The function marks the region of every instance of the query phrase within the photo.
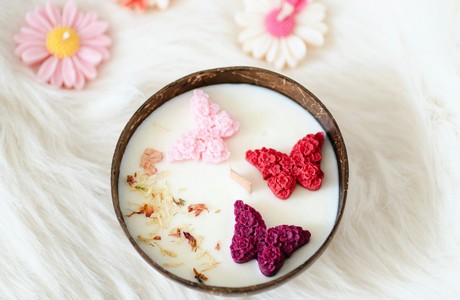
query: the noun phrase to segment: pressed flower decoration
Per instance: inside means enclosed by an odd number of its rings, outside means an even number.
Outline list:
[[[304,58],[307,53],[307,45],[320,46],[324,45],[324,35],[328,29],[327,25],[324,23],[325,15],[325,6],[312,0],[245,0],[245,10],[235,16],[236,21],[243,29],[239,36],[239,41],[242,45],[244,51],[250,53],[256,58],[261,59],[265,58],[269,63],[273,64],[276,68],[280,69],[286,66],[293,67],[297,66],[300,60]]]
[[[97,20],[97,15],[93,12],[84,13],[79,11],[74,1],[69,0],[62,9],[48,3],[44,6],[37,7],[35,11],[29,12],[26,16],[27,25],[21,28],[19,33],[14,38],[17,44],[16,53],[27,66],[38,66],[37,76],[40,81],[52,84],[53,86],[79,89],[83,88],[87,81],[95,78],[97,74],[96,66],[109,57],[108,48],[112,41],[105,33],[108,28],[107,23]]]
[[[139,11],[144,11],[149,8],[153,7],[157,7],[162,10],[165,10],[169,5],[170,0],[118,0],[120,4],[128,8],[131,8],[136,9]]]

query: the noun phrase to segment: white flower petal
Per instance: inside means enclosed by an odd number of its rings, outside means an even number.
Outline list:
[[[255,45],[254,40],[254,39],[250,40],[249,40],[243,43],[242,47],[244,52],[248,53],[252,53]]]
[[[325,23],[321,22],[311,22],[313,23],[309,23],[308,26],[324,34],[325,33],[328,31],[328,27]]]
[[[266,58],[269,63],[274,63],[276,56],[277,58],[277,53],[279,50],[279,39],[273,39],[272,43],[267,53]]]
[[[267,34],[266,34],[262,36],[256,39],[255,38],[255,42],[252,53],[254,57],[259,59],[265,56],[272,42],[272,38]]]
[[[265,33],[265,28],[261,26],[252,26],[248,28],[247,28],[241,32],[238,38],[240,42],[244,42],[252,39],[256,37]]]
[[[282,55],[284,56],[287,63],[290,68],[291,66],[291,68],[296,66],[299,60],[300,59],[296,57],[290,49],[290,47],[288,43],[288,39],[284,39],[281,41],[281,45]]]
[[[306,26],[302,26],[301,25],[297,26],[294,32],[306,42],[316,46],[322,46],[324,43],[324,38],[322,33],[316,30]]]
[[[289,50],[297,60],[301,59],[306,55],[307,49],[303,40],[299,37],[295,35],[291,35],[291,36],[287,38],[286,42]]]
[[[277,56],[275,59],[274,64],[275,68],[280,69],[282,69],[284,66],[286,62],[286,57],[283,52],[283,49],[280,41],[280,45],[277,52]]]

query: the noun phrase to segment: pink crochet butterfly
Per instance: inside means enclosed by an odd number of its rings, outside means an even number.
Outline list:
[[[182,135],[173,145],[167,155],[168,160],[172,161],[187,160],[191,159],[196,160],[202,160],[207,162],[218,163],[227,159],[230,154],[223,139],[234,135],[239,129],[239,123],[229,114],[225,111],[221,111],[218,105],[209,99],[209,95],[198,89],[194,91],[194,94],[191,99],[191,112],[196,128],[189,131]]]
[[[297,182],[308,190],[316,191],[321,187],[324,174],[320,168],[321,158],[322,160],[321,150],[324,140],[324,132],[319,132],[315,134],[308,134],[295,144],[290,154],[288,155],[271,148],[265,148],[254,150],[248,150],[246,153],[246,160],[260,170],[269,187],[276,196],[281,199],[286,199],[291,195],[295,188]]]
[[[237,200],[234,205],[235,222],[234,233],[230,249],[233,260],[237,263],[244,263],[256,258],[260,269],[265,276],[274,276],[283,265],[284,261],[291,256],[294,251],[309,242],[311,235],[308,230],[303,230],[301,226],[285,225],[281,225],[267,229],[264,221],[260,213],[250,206],[244,203],[241,200]]]

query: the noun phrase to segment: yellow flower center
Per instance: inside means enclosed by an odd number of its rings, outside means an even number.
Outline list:
[[[46,40],[46,46],[49,52],[54,55],[61,59],[67,57],[71,56],[77,52],[79,48],[80,44],[79,36],[75,30],[71,28],[64,26],[59,26],[52,29],[48,34]]]

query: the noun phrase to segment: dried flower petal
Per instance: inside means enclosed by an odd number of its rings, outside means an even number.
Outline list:
[[[192,249],[192,251],[196,251],[197,247],[197,242],[195,238],[189,233],[187,232],[183,232],[184,236],[188,241]]]
[[[194,268],[193,267],[194,276],[195,274],[194,278],[200,283],[203,283],[203,281],[207,281],[208,279],[204,274],[199,272]]]
[[[144,204],[138,211],[134,211],[130,213],[127,217],[130,217],[135,214],[145,214],[146,217],[150,217],[153,213],[155,211],[154,207],[151,206],[147,204]]]
[[[129,185],[130,186],[131,186],[137,182],[135,178],[133,178],[135,177],[131,175],[127,175],[127,182]]]
[[[161,236],[155,236],[154,235],[153,240],[161,240]]]
[[[186,201],[180,198],[173,198],[173,202],[177,205],[180,206],[184,206]]]
[[[152,148],[147,148],[144,152],[141,157],[141,166],[144,170],[146,174],[150,176],[156,174],[157,172],[157,168],[156,170],[155,164],[159,162],[163,159],[163,153]]]
[[[181,236],[181,229],[179,228],[175,228],[175,230],[174,230],[168,235],[173,237],[180,238]]]
[[[195,217],[199,216],[204,210],[209,211],[206,204],[200,203],[198,204],[192,204],[188,206],[188,212],[194,212]]]

